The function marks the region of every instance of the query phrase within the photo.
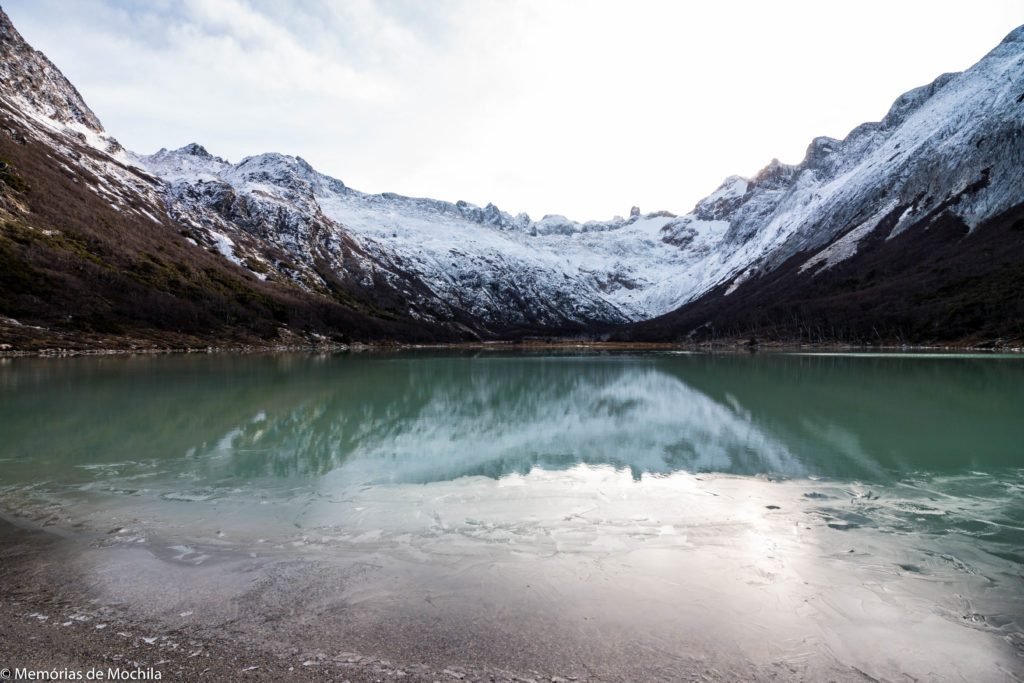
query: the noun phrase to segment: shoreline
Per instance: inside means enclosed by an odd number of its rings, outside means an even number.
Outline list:
[[[682,475],[693,487],[651,478],[646,505],[638,508],[613,485],[636,486],[624,469],[605,481],[610,506],[592,520],[561,504],[538,512],[539,525],[520,530],[525,544],[506,545],[507,527],[489,524],[508,502],[521,503],[517,488],[483,482],[491,495],[458,495],[460,484],[448,483],[432,494],[432,509],[452,526],[421,535],[423,543],[409,544],[409,526],[372,525],[384,534],[304,522],[239,527],[230,506],[190,508],[184,516],[165,517],[166,508],[127,506],[86,508],[54,501],[12,506],[0,497],[0,604],[6,623],[0,634],[0,668],[162,670],[162,680],[489,681],[493,682],[677,680],[864,680],[864,674],[887,680],[886,661],[876,658],[860,629],[881,628],[907,655],[911,670],[933,641],[952,648],[954,659],[977,672],[1015,672],[1012,648],[1021,648],[1016,632],[999,635],[961,619],[962,614],[992,615],[1000,624],[1008,613],[984,598],[985,580],[907,548],[904,536],[863,531],[846,513],[868,510],[839,503],[847,484],[807,478],[781,481],[729,475]],[[969,608],[947,602],[933,587],[952,578],[973,599]],[[418,485],[397,496],[379,500],[380,509],[406,506],[412,514],[424,495]],[[744,521],[714,513],[739,501],[751,517]],[[928,639],[889,620],[902,612]],[[352,511],[373,500],[375,493],[342,504]],[[678,563],[685,562],[691,580],[678,583]],[[962,546],[943,544],[946,553],[965,558]],[[770,627],[776,635],[763,645],[759,634]],[[810,656],[797,642],[820,643]],[[493,510],[478,510],[480,499],[495,501]],[[849,644],[852,650],[832,649],[830,642]],[[538,493],[538,500],[551,500],[551,489]]]
[[[1006,354],[1024,354],[1024,345],[996,343],[902,344],[861,345],[841,343],[766,342],[754,344],[737,340],[709,343],[625,342],[559,340],[543,341],[519,340],[446,343],[377,342],[344,344],[301,344],[177,346],[143,346],[79,348],[59,347],[34,349],[0,348],[0,359],[23,358],[63,358],[97,356],[143,356],[205,354],[237,354],[316,353],[326,354],[345,353],[445,350],[466,351],[522,351],[545,350],[617,351],[673,350],[700,353],[835,353],[868,354],[879,353],[932,353],[939,355],[951,353]]]
[[[388,681],[424,682],[437,681],[487,681],[499,683],[521,683],[543,681],[589,681],[598,679],[554,675],[533,671],[517,673],[491,667],[474,667],[455,664],[439,667],[419,662],[399,662],[349,651],[330,653],[314,645],[304,649],[296,640],[277,639],[271,622],[261,628],[264,639],[258,640],[241,628],[233,628],[230,619],[224,623],[167,624],[167,620],[133,613],[132,606],[104,604],[96,595],[90,581],[76,566],[81,555],[96,545],[87,541],[91,533],[40,527],[37,523],[0,510],[0,605],[5,623],[0,635],[0,668],[33,671],[81,672],[82,680],[90,670],[119,670],[126,681],[131,672],[137,672],[132,680],[158,680],[349,681],[353,683]],[[142,547],[131,551],[146,552]]]
[[[383,352],[417,350],[524,351],[553,349],[599,351],[675,350],[705,353],[807,352],[892,353],[1024,353],[1024,338],[995,338],[963,337],[955,340],[906,343],[897,340],[857,343],[836,340],[810,341],[788,338],[763,339],[747,336],[724,336],[701,340],[663,341],[627,341],[609,338],[610,331],[566,335],[520,334],[513,337],[459,341],[434,341],[416,342],[391,339],[337,341],[316,333],[297,334],[284,329],[278,342],[245,337],[205,338],[142,329],[137,336],[113,334],[103,335],[87,332],[61,332],[25,324],[0,315],[0,359],[22,357],[59,357],[212,353],[231,354]]]

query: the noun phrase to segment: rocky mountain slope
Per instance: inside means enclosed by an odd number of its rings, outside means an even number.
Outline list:
[[[708,297],[727,297],[749,281],[738,301],[753,297],[763,277],[797,257],[799,279],[818,285],[840,264],[856,256],[880,229],[889,243],[912,227],[923,229],[940,218],[962,220],[967,234],[1024,201],[1020,97],[1024,92],[1024,54],[1020,28],[979,63],[963,74],[947,74],[900,97],[880,122],[861,125],[843,140],[816,138],[802,163],[790,166],[774,161],[751,180],[732,176],[684,217],[663,213],[580,224],[555,215],[533,222],[527,215],[511,216],[495,207],[362,193],[315,171],[303,160],[276,154],[254,156],[234,165],[207,155],[197,145],[136,159],[140,165],[169,183],[169,201],[182,215],[222,203],[225,194],[243,198],[251,212],[264,217],[258,230],[307,263],[310,256],[302,251],[315,240],[289,227],[275,230],[271,223],[294,226],[315,215],[328,233],[347,234],[367,255],[361,267],[393,282],[414,273],[431,291],[409,299],[415,315],[444,320],[454,306],[491,327],[534,324],[549,328],[574,322],[590,328],[656,318]],[[645,325],[630,327],[632,338],[676,338],[715,323],[688,317],[683,329]],[[887,324],[888,341],[918,334],[944,336],[941,324],[927,331],[908,324]],[[759,324],[737,320],[723,325],[734,332]],[[863,325],[844,332],[850,339],[867,337]],[[808,323],[799,323],[784,336],[800,336]],[[955,324],[948,331],[960,335],[970,326]]]
[[[196,144],[143,156],[122,150],[54,65],[24,42],[0,12],[0,157],[1,266],[0,337],[12,337],[12,318],[64,336],[140,333],[166,342],[181,339],[468,339],[579,334],[634,340],[694,340],[751,334],[788,340],[921,341],[979,336],[1022,336],[1020,211],[1024,195],[1024,30],[1019,28],[969,71],[943,76],[900,97],[880,123],[863,124],[842,140],[816,138],[802,163],[791,166],[774,161],[751,180],[732,176],[684,217],[662,212],[581,223],[558,216],[511,215],[495,207],[356,191],[295,157],[270,152],[230,163]]]
[[[286,281],[270,282],[224,258],[215,242],[188,239],[181,224],[167,212],[164,183],[134,165],[129,154],[107,133],[76,90],[42,54],[30,48],[0,11],[0,349],[189,346],[216,344],[283,344],[370,339],[449,341],[464,338],[467,332],[454,321],[433,325],[413,320],[381,298],[362,296],[363,289],[348,290],[342,282],[315,292]]]
[[[340,277],[358,271],[358,283],[371,290],[386,282],[403,293],[415,318],[444,321],[460,310],[482,331],[499,332],[509,328],[553,330],[630,322],[674,309],[701,279],[711,244],[725,224],[700,226],[699,236],[694,228],[685,249],[681,249],[669,232],[677,218],[666,212],[579,223],[557,215],[533,221],[525,213],[514,217],[490,204],[485,207],[391,194],[367,195],[317,171],[302,159],[275,153],[262,154],[231,164],[194,143],[180,149],[133,157],[135,164],[165,181],[165,197],[173,215],[224,246],[225,256],[261,269],[275,270],[307,287],[317,286],[309,268],[319,260]],[[252,236],[273,244],[292,259],[260,258],[243,244]],[[428,292],[403,287],[402,282],[411,276],[426,284]],[[351,240],[351,251],[344,247],[342,236]]]
[[[715,251],[721,259],[720,276],[688,306],[620,333],[623,339],[695,339],[747,335],[805,341],[908,342],[960,339],[1024,338],[1024,162],[1024,27],[1020,27],[975,65],[963,73],[947,74],[900,97],[880,122],[860,125],[843,140],[816,138],[802,163],[792,167],[774,161],[740,192],[731,191],[742,181],[729,180],[716,195],[701,202],[693,214],[696,220],[726,221],[729,225]]]
[[[529,224],[528,219],[514,219],[494,209],[393,195],[366,195],[314,170],[303,159],[274,153],[258,155],[232,165],[193,143],[179,150],[134,157],[136,164],[165,181],[165,198],[171,214],[197,234],[213,238],[227,258],[249,266],[258,274],[273,273],[314,291],[333,278],[344,279],[371,292],[390,287],[406,303],[409,316],[426,321],[445,321],[461,315],[470,328],[492,333],[516,327],[554,329],[597,322],[622,322],[628,318],[612,303],[604,299],[550,253],[531,248],[519,237],[519,228]]]

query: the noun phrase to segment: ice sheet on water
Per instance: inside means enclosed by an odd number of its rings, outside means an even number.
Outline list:
[[[1014,546],[1012,540],[978,536],[959,527],[961,521],[982,517],[999,526],[1018,513],[1021,504],[988,476],[920,477],[905,486],[828,480],[771,481],[758,477],[676,474],[634,476],[612,467],[581,464],[565,470],[534,470],[501,478],[467,477],[424,484],[392,483],[354,487],[341,495],[302,497],[287,516],[303,528],[280,523],[264,507],[235,498],[213,528],[204,510],[178,505],[144,511],[143,523],[165,537],[185,537],[161,550],[171,562],[219,567],[209,559],[264,548],[256,559],[247,554],[246,585],[255,574],[268,580],[300,560],[315,563],[310,575],[286,575],[296,595],[321,595],[319,584],[337,567],[346,581],[330,584],[354,620],[363,604],[372,604],[374,617],[415,624],[416,595],[428,595],[432,629],[454,627],[448,622],[488,623],[488,605],[503,604],[502,627],[530,632],[538,619],[591,621],[608,635],[621,631],[643,642],[727,642],[744,656],[756,657],[769,631],[780,656],[797,655],[783,643],[818,643],[809,657],[820,666],[837,661],[884,680],[895,671],[876,654],[879,637],[902,653],[898,669],[924,679],[935,664],[966,678],[985,678],[994,662],[1010,664],[1024,606],[1024,585],[1015,563],[993,551]],[[564,627],[554,639],[565,646],[578,631]],[[357,569],[372,557],[373,571]],[[221,581],[203,573],[196,581]]]

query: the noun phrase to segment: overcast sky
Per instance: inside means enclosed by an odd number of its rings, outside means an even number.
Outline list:
[[[268,150],[297,155],[356,189],[497,204],[510,212],[561,213],[582,220],[627,213],[631,205],[684,212],[731,174],[752,175],[774,157],[792,163],[800,161],[811,138],[821,134],[842,137],[860,122],[880,119],[896,96],[945,72],[967,69],[1024,19],[1022,0],[862,0],[850,2],[511,0],[5,0],[4,8],[27,40],[50,57],[75,84],[111,134],[134,151],[150,152],[195,141],[231,161]]]

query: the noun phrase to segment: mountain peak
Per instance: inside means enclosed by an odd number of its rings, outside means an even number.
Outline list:
[[[96,133],[103,133],[103,127],[99,120],[86,104],[77,90],[45,55],[29,45],[16,29],[4,11],[0,8],[0,92],[9,97],[22,100],[38,114],[65,124],[77,123]]]
[[[1001,42],[1001,44],[1019,43],[1024,44],[1024,24],[1011,31]]]
[[[194,156],[206,159],[214,159],[213,155],[208,152],[205,147],[197,143],[193,142],[182,147],[175,151],[180,154]]]
[[[903,94],[895,100],[886,116],[882,120],[881,124],[883,128],[888,129],[894,128],[901,124],[938,92],[961,74],[956,72],[942,74],[928,84],[911,90]]]

